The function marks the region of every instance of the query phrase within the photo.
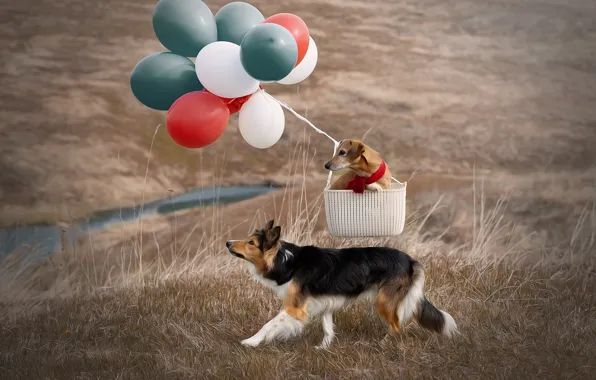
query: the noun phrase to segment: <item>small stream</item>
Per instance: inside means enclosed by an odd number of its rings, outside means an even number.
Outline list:
[[[95,213],[88,218],[76,221],[67,233],[70,240],[74,241],[77,237],[90,232],[100,230],[113,225],[137,220],[141,217],[163,215],[178,211],[219,204],[227,204],[237,202],[268,193],[279,188],[273,186],[235,186],[231,187],[206,189],[196,189],[180,195],[132,207],[101,211]],[[11,253],[19,249],[26,249],[38,255],[44,256],[61,249],[61,230],[59,226],[48,224],[37,224],[39,225],[18,226],[0,229],[0,255]]]

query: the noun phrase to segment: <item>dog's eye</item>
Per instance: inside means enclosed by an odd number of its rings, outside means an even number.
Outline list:
[[[339,156],[344,156],[346,155],[346,151],[344,150],[340,150],[339,152]]]
[[[252,240],[248,242],[249,245],[253,245],[254,246],[255,245],[254,240],[253,242]]]

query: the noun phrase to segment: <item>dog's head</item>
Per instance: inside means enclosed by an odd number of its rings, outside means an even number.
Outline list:
[[[365,145],[361,140],[342,140],[339,144],[332,158],[324,165],[327,170],[335,171],[347,168],[358,168],[362,162],[366,160],[365,153],[366,152]]]
[[[258,271],[262,273],[271,268],[273,264],[273,260],[280,248],[280,242],[281,226],[274,226],[274,221],[271,219],[263,229],[254,232],[244,240],[230,240],[226,242],[226,246],[231,254],[248,261],[255,265]]]

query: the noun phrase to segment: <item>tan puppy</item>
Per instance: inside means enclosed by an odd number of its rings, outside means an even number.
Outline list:
[[[373,191],[385,190],[391,188],[391,174],[386,164],[378,152],[366,145],[360,140],[341,140],[333,157],[325,165],[326,170],[336,171],[344,169],[348,169],[350,171],[340,176],[331,184],[330,189],[339,190],[350,189],[357,193],[362,193],[365,189]]]

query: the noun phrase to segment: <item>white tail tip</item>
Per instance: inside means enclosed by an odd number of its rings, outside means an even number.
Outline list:
[[[442,311],[441,312],[444,318],[445,322],[442,334],[448,337],[453,337],[457,332],[458,334],[458,328],[456,323],[452,316],[449,313]]]

